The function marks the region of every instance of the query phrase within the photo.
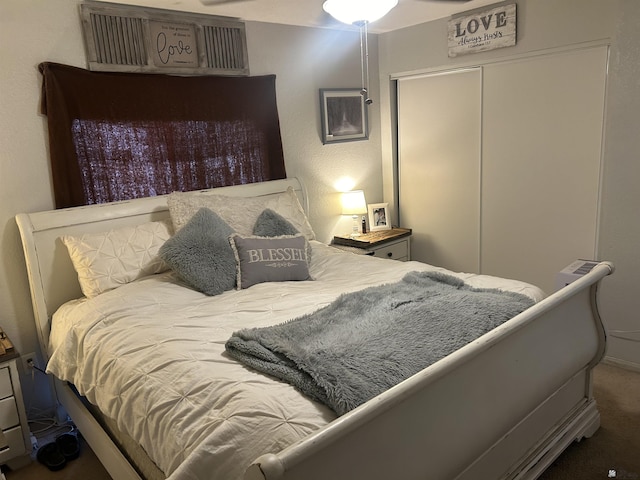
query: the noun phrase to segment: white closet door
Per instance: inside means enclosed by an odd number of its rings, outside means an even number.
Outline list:
[[[481,268],[482,273],[520,279],[536,284],[549,293],[553,291],[555,274],[577,258],[595,259],[607,56],[607,48],[603,46],[505,63],[484,66]]]
[[[440,266],[456,271],[479,272],[481,126],[481,94],[482,78],[480,69],[468,69],[448,73],[404,78],[398,80],[398,165],[400,226],[413,229],[411,252],[413,259]]]

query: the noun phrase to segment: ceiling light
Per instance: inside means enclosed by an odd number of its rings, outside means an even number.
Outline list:
[[[323,5],[324,10],[338,20],[347,24],[356,24],[365,22],[370,23],[375,21],[381,18],[397,5],[398,0],[326,0]]]
[[[371,105],[373,101],[370,97],[369,85],[368,46],[368,24],[381,18],[385,15],[398,4],[398,0],[326,0],[323,4],[323,9],[342,23],[357,25],[360,31],[361,63],[362,82],[361,93],[364,99],[366,105]]]

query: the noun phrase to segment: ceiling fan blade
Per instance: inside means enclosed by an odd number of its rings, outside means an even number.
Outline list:
[[[254,1],[252,0],[200,0],[200,2],[204,5],[219,5],[237,3],[241,3],[249,1]]]

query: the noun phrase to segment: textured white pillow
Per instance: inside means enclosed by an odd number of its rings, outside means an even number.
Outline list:
[[[260,197],[233,197],[215,194],[199,192],[174,192],[169,195],[167,200],[173,225],[176,232],[180,230],[200,208],[206,207],[218,214],[234,231],[242,235],[251,235],[257,219],[265,209],[269,208],[279,214],[287,220],[302,234],[309,240],[315,240],[315,235],[293,188],[289,187],[286,192]]]
[[[158,255],[159,249],[172,234],[169,221],[150,222],[136,226],[121,228],[95,234],[86,234],[79,237],[62,235],[61,240],[66,246],[77,274],[82,291],[86,297],[91,298],[141,277],[165,271],[169,268]]]

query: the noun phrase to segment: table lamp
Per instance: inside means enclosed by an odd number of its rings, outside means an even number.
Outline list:
[[[359,215],[364,215],[367,211],[367,206],[363,190],[353,190],[355,191],[344,192],[342,195],[342,215],[351,215],[353,220],[352,232],[349,236],[356,237],[360,235],[359,230],[359,224],[358,219]]]

